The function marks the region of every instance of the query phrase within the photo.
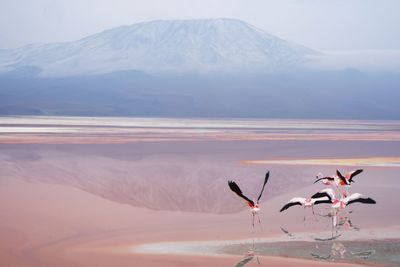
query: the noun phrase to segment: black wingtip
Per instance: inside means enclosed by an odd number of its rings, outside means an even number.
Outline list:
[[[315,193],[315,194],[310,197],[312,198],[319,198],[321,194],[322,193],[319,192]]]
[[[237,191],[237,184],[232,180],[228,180],[228,185],[231,190],[235,192]]]
[[[266,184],[269,178],[270,174],[270,172],[268,171],[265,176],[264,182],[264,186]]]
[[[315,199],[324,197],[328,197],[329,201],[332,201],[332,198],[325,192],[318,192],[311,196],[312,199]]]
[[[286,205],[282,207],[279,212],[282,212],[286,210],[287,209],[286,206]]]
[[[269,177],[270,172],[268,171],[265,176],[265,177],[261,191],[257,199],[257,202],[259,202],[263,193],[266,183],[267,184]]]
[[[353,183],[354,182],[353,178],[358,175],[362,173],[363,171],[363,169],[357,169],[357,170],[353,172],[350,176],[350,177],[349,181]]]

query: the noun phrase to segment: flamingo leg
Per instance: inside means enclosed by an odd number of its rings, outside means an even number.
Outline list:
[[[253,239],[252,250],[254,250],[255,246],[255,221],[254,223],[255,219],[255,214],[253,211],[252,216],[252,229]]]
[[[332,232],[332,236],[333,238],[333,233],[335,229],[337,234],[337,229],[336,224],[337,226],[337,211],[334,211],[334,213],[332,219],[332,227],[333,225]]]
[[[260,227],[261,231],[263,231],[263,229],[260,217],[258,213],[257,214],[258,220]]]
[[[253,240],[252,249],[254,252],[255,248],[255,212],[252,212],[252,228]]]
[[[313,215],[316,222],[317,220],[318,222],[318,220],[315,214],[314,207],[315,206],[311,206]]]

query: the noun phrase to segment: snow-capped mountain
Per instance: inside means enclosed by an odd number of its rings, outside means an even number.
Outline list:
[[[242,21],[233,19],[204,19],[200,20],[160,20],[119,27],[101,32],[76,41],[50,44],[34,44],[11,50],[0,50],[0,72],[24,70],[38,72],[47,76],[62,76],[106,73],[125,70],[138,70],[150,73],[169,72],[179,73],[192,72],[206,72],[222,71],[226,72],[245,71],[257,71],[266,72],[286,69],[295,66],[303,61],[307,56],[317,53],[310,49],[278,38]]]

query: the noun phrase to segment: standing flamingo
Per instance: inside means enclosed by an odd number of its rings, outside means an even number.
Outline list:
[[[289,202],[283,206],[280,210],[280,212],[284,211],[293,206],[298,205],[303,206],[304,210],[304,216],[303,220],[305,223],[305,209],[311,207],[312,209],[313,215],[315,216],[314,210],[313,206],[318,204],[325,203],[331,203],[331,201],[329,197],[323,196],[324,197],[315,198],[311,198],[295,197],[289,200]]]
[[[249,198],[244,195],[238,185],[233,181],[232,180],[228,181],[228,184],[230,188],[236,195],[240,197],[244,200],[251,211],[253,216],[252,222],[253,228],[254,231],[254,219],[255,215],[257,215],[260,226],[261,226],[261,221],[259,216],[258,213],[260,210],[260,204],[259,202],[264,190],[266,184],[269,178],[269,171],[268,171],[265,176],[264,182],[260,193],[257,199],[250,200]]]
[[[318,192],[311,197],[313,198],[328,197],[331,201],[331,207],[333,212],[332,221],[332,229],[336,228],[337,222],[337,215],[340,211],[345,209],[348,205],[355,203],[372,204],[376,204],[375,200],[371,198],[364,198],[362,194],[358,193],[354,193],[348,196],[345,194],[341,195],[341,199],[336,199],[333,190],[329,188],[330,189],[325,189]]]

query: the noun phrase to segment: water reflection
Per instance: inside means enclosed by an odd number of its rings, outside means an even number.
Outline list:
[[[255,250],[249,250],[241,260],[234,265],[234,267],[239,267],[247,265],[249,263],[255,258],[258,266],[261,266],[261,263],[259,259],[258,255],[257,255]]]

